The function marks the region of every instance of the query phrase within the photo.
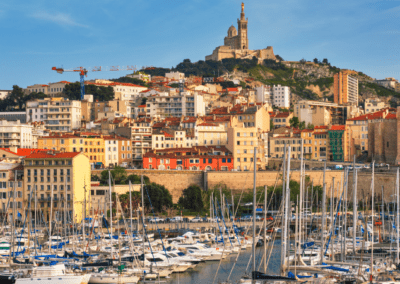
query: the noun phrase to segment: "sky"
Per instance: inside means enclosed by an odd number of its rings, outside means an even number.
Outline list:
[[[171,68],[187,58],[194,62],[202,60],[218,46],[222,45],[228,29],[232,24],[237,26],[237,19],[240,15],[240,0],[136,0],[132,1],[110,0],[77,0],[51,1],[43,0],[27,1],[0,1],[0,32],[2,42],[0,46],[0,90],[9,90],[14,85],[24,87],[38,83],[43,84],[65,80],[74,82],[79,80],[78,74],[74,72],[59,74],[51,70],[53,66],[71,69],[82,66],[90,70],[95,66],[102,66],[105,70],[111,66],[151,66]],[[374,78],[394,77],[400,81],[400,0],[343,0],[331,1],[287,0],[248,0],[244,2],[248,26],[249,49],[261,49],[270,46],[285,60],[310,60],[327,58],[333,66],[360,71]],[[131,71],[88,72],[87,79],[102,78],[107,79],[116,78],[131,73]]]

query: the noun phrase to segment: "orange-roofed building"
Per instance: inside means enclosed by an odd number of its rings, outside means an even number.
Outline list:
[[[37,206],[44,215],[46,221],[50,221],[51,203],[53,201],[53,221],[57,212],[64,212],[65,207],[69,216],[76,216],[74,221],[79,222],[82,218],[82,204],[85,199],[85,194],[87,201],[90,193],[91,167],[88,158],[83,153],[73,152],[67,152],[61,153],[50,151],[44,152],[32,153],[25,158],[24,165],[24,182],[23,189],[24,203],[24,208],[28,208],[29,201],[32,202],[36,192],[37,200]],[[31,205],[32,211],[32,216],[34,216],[34,210]]]
[[[124,137],[119,136],[115,135],[104,135],[103,137],[105,141],[105,166],[110,167],[119,166],[128,167],[132,162],[132,149],[131,140]]]
[[[350,159],[355,155],[357,157],[363,153],[369,150],[369,139],[370,135],[368,134],[369,130],[369,125],[372,123],[389,120],[396,120],[396,109],[392,108],[387,108],[373,113],[369,113],[356,117],[346,120],[346,126],[347,130],[350,136]]]
[[[96,133],[82,132],[83,133],[67,134],[53,134],[49,136],[38,138],[38,148],[45,149],[68,152],[80,152],[88,157],[93,168],[103,168],[105,165],[105,141],[102,135]]]

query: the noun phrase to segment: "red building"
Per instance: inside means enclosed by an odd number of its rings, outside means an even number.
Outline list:
[[[212,170],[217,171],[229,171],[233,169],[233,154],[224,146],[197,146],[190,148],[173,148],[158,150],[153,150],[147,153],[143,157],[143,169],[176,170],[204,170],[208,171]]]

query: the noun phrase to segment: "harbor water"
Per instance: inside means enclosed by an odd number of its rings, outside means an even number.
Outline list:
[[[231,277],[230,276],[231,283],[236,283],[246,274],[246,267],[248,272],[250,271],[252,266],[251,261],[251,248],[241,252],[236,263],[237,254],[232,254],[222,261],[219,268],[219,261],[209,262],[204,262],[199,264],[192,270],[182,273],[173,273],[168,280],[166,278],[166,283],[174,284],[179,283],[213,283],[217,270],[219,270],[214,283],[220,283],[227,280],[234,264],[235,264]],[[280,266],[281,256],[280,258],[281,243],[280,238],[274,242],[272,250],[268,249],[267,254],[267,261],[269,256],[269,252],[271,252],[270,258],[268,263],[267,272],[271,274],[280,274]],[[256,248],[256,253],[257,269],[262,271],[263,268],[262,263],[262,259],[263,247]]]

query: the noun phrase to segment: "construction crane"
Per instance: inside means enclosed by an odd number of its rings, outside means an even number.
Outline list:
[[[61,74],[64,72],[79,72],[80,78],[80,90],[81,100],[85,99],[84,98],[85,92],[85,87],[84,82],[85,82],[84,78],[90,70],[91,72],[106,71],[123,71],[130,70],[135,71],[137,67],[133,66],[122,66],[124,67],[116,66],[106,67],[104,68],[100,66],[95,66],[95,67],[87,69],[83,67],[79,67],[75,69],[70,69],[70,70],[62,68],[52,67],[52,70],[56,71],[56,72]]]

